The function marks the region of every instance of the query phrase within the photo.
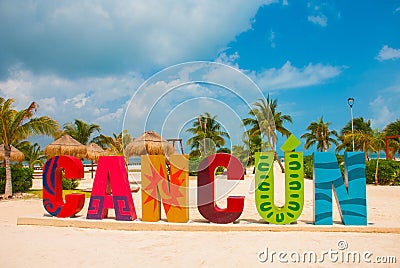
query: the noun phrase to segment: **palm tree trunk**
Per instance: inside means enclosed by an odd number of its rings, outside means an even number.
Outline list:
[[[11,171],[10,158],[11,152],[11,148],[10,146],[6,146],[4,145],[5,163],[6,176],[5,193],[5,198],[8,198],[12,196],[12,186]]]
[[[274,151],[274,155],[275,161],[276,159],[281,169],[282,173],[285,173],[285,169],[284,169],[283,165],[278,157],[277,153],[275,152]]]
[[[93,177],[94,165],[93,160],[91,160],[91,179],[93,179]]]
[[[365,153],[365,161],[369,161],[369,156],[367,148],[366,150],[366,145],[367,144],[363,143],[363,150]]]
[[[378,157],[376,165],[375,176],[375,185],[378,185],[379,181],[378,174],[379,167],[378,169],[380,154],[380,150],[378,153]]]

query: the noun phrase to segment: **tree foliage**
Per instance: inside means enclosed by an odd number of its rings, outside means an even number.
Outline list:
[[[54,136],[59,130],[59,125],[55,120],[48,116],[34,117],[38,107],[37,102],[32,102],[27,108],[18,111],[13,108],[14,99],[5,99],[0,96],[0,143],[4,144],[6,176],[5,191],[5,196],[7,197],[12,195],[12,181],[10,163],[11,145],[14,145],[21,141],[26,139],[32,135],[43,135]]]
[[[271,99],[269,95],[268,95],[266,100],[260,99],[252,105],[254,106],[249,112],[250,117],[243,119],[243,125],[249,128],[245,135],[247,135],[247,140],[249,144],[259,144],[260,148],[253,147],[256,151],[251,150],[250,146],[247,146],[251,153],[250,163],[254,163],[254,153],[261,151],[262,147],[270,148],[275,148],[277,141],[276,131],[280,133],[283,136],[288,137],[291,133],[284,125],[285,122],[292,123],[292,117],[289,115],[285,115],[278,111],[278,104],[277,99]],[[278,162],[283,173],[284,172],[284,168],[275,151],[274,157]],[[267,143],[262,141],[267,139]]]
[[[101,129],[99,125],[95,124],[91,124],[87,123],[82,120],[78,119],[75,119],[74,123],[68,123],[64,124],[63,129],[64,127],[64,133],[66,133],[79,142],[84,145],[88,145],[90,138],[96,130],[99,134]]]
[[[206,156],[216,152],[219,149],[223,147],[226,143],[225,138],[229,138],[229,134],[223,130],[221,125],[216,118],[217,116],[213,116],[208,112],[203,113],[193,123],[192,127],[186,130],[186,132],[191,133],[192,137],[187,140],[187,145],[189,145],[192,151],[190,156],[199,156],[201,155]]]
[[[32,144],[28,141],[24,141],[14,146],[18,149],[23,153],[25,157],[24,161],[27,162],[30,168],[34,168],[36,164],[42,167],[46,159],[46,157],[41,149],[40,145],[37,143]]]
[[[332,145],[333,144],[337,146],[339,144],[337,140],[338,136],[337,131],[329,129],[331,122],[324,122],[322,116],[315,122],[311,122],[307,129],[309,132],[302,135],[301,138],[307,139],[303,148],[308,149],[312,146],[316,145],[318,151],[323,152],[327,152]]]

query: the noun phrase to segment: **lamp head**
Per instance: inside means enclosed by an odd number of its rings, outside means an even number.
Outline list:
[[[354,103],[354,98],[348,98],[348,100],[347,100],[350,107],[351,109]]]

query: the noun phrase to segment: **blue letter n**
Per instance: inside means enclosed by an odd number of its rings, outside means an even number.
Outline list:
[[[314,153],[314,225],[329,225],[333,224],[332,217],[332,190],[334,190],[342,221],[346,225],[367,225],[366,187],[365,158],[364,153],[356,152],[345,152],[345,175],[348,181],[348,188],[346,186],[338,165],[336,157],[334,153]]]

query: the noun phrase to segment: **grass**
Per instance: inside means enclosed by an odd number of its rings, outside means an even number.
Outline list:
[[[63,190],[63,197],[65,200],[65,195],[68,194],[76,193],[80,194],[84,194],[85,196],[85,198],[90,198],[91,194],[91,192],[85,192],[81,190]],[[42,199],[42,190],[29,190],[25,193],[34,194],[35,196],[36,197]]]

